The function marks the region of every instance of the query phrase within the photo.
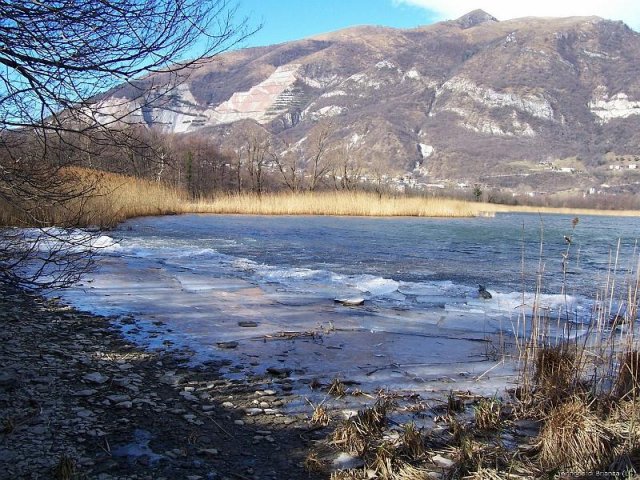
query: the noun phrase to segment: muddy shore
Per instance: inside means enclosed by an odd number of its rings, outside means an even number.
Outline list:
[[[221,365],[212,362],[190,369],[188,352],[150,352],[128,343],[112,325],[109,319],[77,311],[56,301],[0,286],[0,451],[0,479],[94,478],[102,480],[121,479],[247,479],[324,478],[304,469],[304,461],[314,440],[324,435],[311,425],[304,414],[288,415],[281,410],[294,397],[289,379],[272,377],[238,381],[223,379],[219,373]]]

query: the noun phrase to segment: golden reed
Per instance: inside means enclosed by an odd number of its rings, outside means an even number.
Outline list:
[[[43,202],[22,208],[16,208],[0,200],[0,225],[22,226],[75,225],[111,227],[129,218],[143,216],[191,213],[214,214],[286,215],[380,216],[458,217],[491,216],[497,212],[520,212],[583,215],[593,214],[640,215],[638,211],[609,211],[513,206],[483,203],[435,197],[392,195],[360,191],[288,192],[270,193],[259,195],[251,193],[239,194],[222,194],[211,198],[189,199],[186,192],[155,182],[122,175],[77,168],[72,168],[60,173],[68,179],[69,191],[88,192],[63,202]]]

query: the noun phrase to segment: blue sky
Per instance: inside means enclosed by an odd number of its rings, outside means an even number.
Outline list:
[[[418,6],[395,2],[390,0],[240,0],[240,14],[248,16],[253,24],[263,23],[263,28],[247,41],[246,46],[260,46],[300,39],[357,25],[381,25],[402,28],[410,28],[420,25],[433,23],[438,20],[438,16],[426,9]]]
[[[477,8],[481,8],[501,20],[526,16],[553,16],[596,15],[604,18],[623,21],[636,30],[640,31],[640,0],[537,0],[533,2],[520,2],[516,0],[238,0],[240,7],[239,14],[249,16],[254,24],[262,22],[264,27],[246,42],[244,46],[266,45],[299,39],[356,25],[381,25],[399,28],[410,28],[443,20],[456,18]]]

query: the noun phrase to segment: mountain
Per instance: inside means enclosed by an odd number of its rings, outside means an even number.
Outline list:
[[[223,145],[252,123],[282,149],[303,145],[320,129],[330,132],[331,149],[344,151],[357,160],[363,172],[383,172],[401,184],[423,187],[430,185],[489,185],[528,195],[562,191],[587,192],[640,192],[640,35],[622,23],[594,17],[548,18],[525,18],[501,21],[478,9],[458,19],[408,30],[361,26],[278,45],[234,51],[211,58],[161,104],[144,110],[135,120],[167,132],[205,136]],[[102,102],[107,117],[125,101],[135,102],[135,93],[123,87]]]

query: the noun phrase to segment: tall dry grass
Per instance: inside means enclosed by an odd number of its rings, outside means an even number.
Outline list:
[[[216,214],[289,215],[372,216],[463,217],[492,215],[498,212],[573,213],[590,214],[611,214],[611,211],[553,209],[547,208],[508,206],[434,197],[412,197],[401,195],[382,195],[364,191],[289,192],[271,193],[259,195],[248,193],[235,195],[227,194],[195,200],[190,199],[185,191],[169,187],[163,184],[123,175],[78,168],[67,168],[58,173],[64,177],[65,191],[60,194],[53,192],[57,201],[45,202],[38,200],[36,195],[31,205],[10,205],[0,199],[0,225],[25,226],[72,225],[110,227],[129,218],[141,216],[189,213]],[[638,215],[640,212],[616,212],[617,215]]]
[[[430,217],[469,217],[477,215],[481,210],[472,203],[463,201],[439,198],[430,198],[378,195],[374,193],[362,192],[329,191],[327,192],[306,192],[292,193],[288,192],[258,195],[252,194],[222,196],[214,199],[205,199],[193,204],[193,212],[210,213],[268,215],[322,215],[345,216],[407,216]]]
[[[626,262],[622,258],[621,246],[619,241],[617,247],[610,252],[610,262],[605,275],[595,283],[594,308],[586,324],[574,324],[566,309],[553,317],[534,300],[530,313],[520,319],[523,333],[516,338],[521,372],[518,382],[518,396],[523,415],[542,419],[543,427],[538,438],[538,465],[547,470],[606,471],[621,473],[640,469],[640,464],[635,457],[640,450],[640,431],[635,422],[637,416],[627,413],[640,411],[640,349],[636,327],[638,312],[640,280],[640,258],[636,247]],[[567,264],[576,260],[568,245],[563,257]],[[634,420],[632,426],[620,418]],[[578,220],[574,219],[571,238]],[[539,269],[545,268],[542,258]]]
[[[468,217],[478,215],[482,210],[481,205],[458,200],[381,195],[364,192],[348,192],[344,191],[255,194],[221,195],[214,198],[191,200],[185,192],[156,182],[110,173],[77,168],[60,171],[64,175],[65,193],[57,196],[62,201],[34,203],[27,209],[0,203],[0,225],[25,226],[70,225],[109,227],[129,218],[141,216],[189,213],[220,214],[375,216]]]
[[[187,212],[189,204],[184,193],[160,184],[123,175],[78,168],[68,168],[57,173],[64,179],[64,192],[52,192],[46,200],[40,200],[34,195],[34,203],[29,205],[3,203],[0,199],[0,225],[11,226],[88,226],[111,227],[128,218],[139,216],[172,214]]]

